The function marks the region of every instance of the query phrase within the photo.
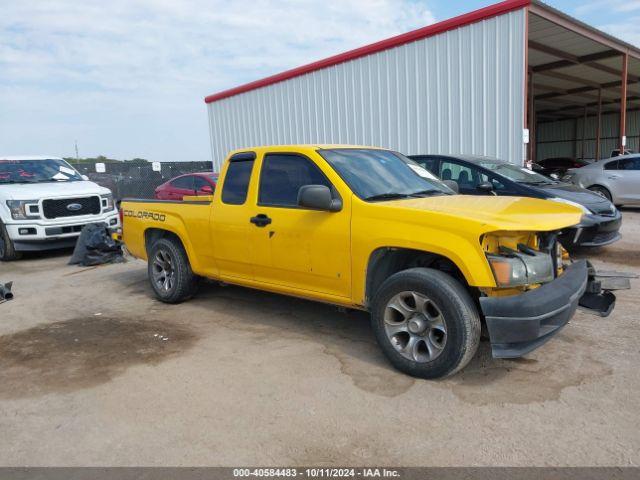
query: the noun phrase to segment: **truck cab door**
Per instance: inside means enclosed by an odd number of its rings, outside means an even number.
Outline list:
[[[330,188],[335,196],[339,196],[338,191],[315,162],[302,154],[286,153],[268,153],[262,158],[257,201],[249,220],[251,227],[251,256],[254,265],[255,279],[261,283],[281,286],[285,290],[293,290],[299,293],[310,292],[311,296],[323,295],[348,298],[351,294],[350,211],[351,207],[351,197],[344,194],[342,210],[337,212],[312,210],[298,206],[298,192],[303,185],[324,185]]]
[[[253,279],[253,271],[250,238],[253,225],[249,222],[249,218],[254,215],[255,203],[249,201],[253,196],[251,185],[256,183],[251,181],[256,156],[254,152],[242,152],[232,156],[227,164],[221,183],[222,190],[219,195],[216,188],[215,199],[220,199],[214,207],[211,219],[212,238],[215,239],[215,248],[213,252],[213,256],[222,278]]]

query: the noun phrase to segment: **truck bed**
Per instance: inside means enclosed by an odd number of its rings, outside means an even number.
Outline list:
[[[194,250],[205,247],[209,242],[209,229],[210,213],[212,209],[212,197],[185,197],[185,200],[129,199],[124,199],[121,204],[123,215],[123,239],[129,251],[133,256],[146,260],[147,256],[145,238],[152,229],[159,229],[171,232],[180,238],[190,258],[195,259]],[[187,239],[181,232],[191,232]],[[197,263],[193,265],[194,270],[198,270]]]

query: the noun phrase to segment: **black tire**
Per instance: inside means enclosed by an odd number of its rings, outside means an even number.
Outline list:
[[[388,278],[374,295],[371,316],[372,326],[377,340],[384,353],[394,367],[411,376],[428,379],[434,379],[452,375],[462,369],[475,355],[480,341],[481,329],[481,321],[475,304],[469,293],[459,281],[441,271],[425,268],[413,268],[395,274]],[[439,318],[438,322],[445,326],[444,332],[440,330],[427,328],[428,332],[410,333],[409,328],[406,333],[415,340],[413,343],[418,360],[410,359],[406,356],[417,357],[407,352],[409,341],[403,348],[402,341],[403,330],[391,338],[387,329],[403,323],[389,323],[388,314],[395,315],[396,310],[388,305],[393,300],[396,305],[398,299],[408,293],[417,293],[419,298],[426,297],[429,303],[424,309],[428,312],[426,318],[429,325],[433,318]],[[432,336],[433,332],[439,332],[439,338]],[[424,352],[420,353],[420,345],[424,345]],[[416,311],[422,311],[418,306],[415,299]],[[432,348],[439,342],[438,348]],[[436,351],[435,355],[431,354],[432,350]]]
[[[196,292],[199,278],[193,273],[186,253],[180,241],[173,238],[160,238],[148,250],[148,274],[152,289],[159,300],[166,303],[179,303],[191,298]],[[162,282],[162,274],[161,270],[166,273]]]
[[[610,192],[607,188],[597,185],[595,185],[590,187],[587,189],[602,196],[611,202],[612,200],[612,196]]]
[[[8,233],[3,223],[0,221],[0,261],[12,261],[17,260],[21,258],[21,253],[16,251],[13,241],[9,237]]]

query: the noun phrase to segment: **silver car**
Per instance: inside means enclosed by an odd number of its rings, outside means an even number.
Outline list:
[[[624,205],[640,205],[640,154],[621,156],[595,162],[577,169],[569,169],[562,180],[593,191],[607,198],[617,206]]]

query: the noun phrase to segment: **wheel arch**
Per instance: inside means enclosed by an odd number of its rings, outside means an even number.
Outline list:
[[[606,190],[609,194],[613,202],[614,199],[613,190],[602,182],[599,183],[593,183],[589,185],[586,189],[590,190],[590,189],[595,187],[600,188]]]
[[[459,281],[467,288],[472,288],[462,270],[457,263],[444,255],[432,252],[402,247],[380,247],[373,251],[369,257],[366,270],[365,291],[365,307],[370,307],[372,298],[385,280],[394,274],[407,269],[416,267],[431,268],[448,274]]]
[[[179,242],[187,255],[188,260],[192,265],[192,257],[190,254],[188,245],[181,237],[178,233],[172,230],[164,228],[151,227],[144,230],[144,236],[145,251],[147,255],[152,245],[161,238],[173,239]]]

